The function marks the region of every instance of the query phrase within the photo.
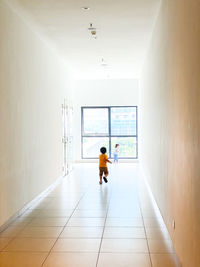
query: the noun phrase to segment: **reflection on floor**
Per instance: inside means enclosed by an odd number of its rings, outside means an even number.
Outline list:
[[[35,267],[39,266],[50,267],[96,267],[180,267],[178,261],[164,224],[159,213],[153,206],[149,195],[141,181],[137,164],[121,164],[109,166],[110,170],[109,180],[108,184],[99,185],[98,178],[98,165],[93,163],[91,164],[78,164],[70,177],[64,179],[62,183],[52,192],[45,198],[39,201],[8,227],[5,231],[0,234],[0,266],[3,267]]]

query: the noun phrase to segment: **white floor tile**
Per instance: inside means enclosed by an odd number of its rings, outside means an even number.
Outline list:
[[[66,252],[61,252],[55,253],[57,252],[52,252],[48,257],[43,266],[46,267],[95,267],[98,255],[97,253],[82,253],[72,252],[74,253]]]
[[[44,267],[95,267],[98,259],[98,263],[97,267],[179,267],[169,236],[158,209],[153,206],[150,198],[144,184],[138,182],[139,173],[137,164],[120,164],[113,166],[109,166],[110,170],[109,180],[108,184],[99,185],[98,168],[98,164],[80,164],[76,165],[74,172],[59,185],[46,197],[37,201],[4,231],[0,233],[0,266],[5,267],[26,267],[28,266],[39,267],[45,259]],[[151,266],[150,257],[151,256],[153,266]]]
[[[62,233],[60,237],[61,238],[101,238],[102,236],[103,231],[103,227],[65,227],[65,228]]]
[[[105,239],[112,238],[122,238],[126,239],[131,238],[146,238],[144,228],[140,227],[106,227],[104,231],[104,233],[103,238],[107,238]]]
[[[147,243],[146,239],[103,239],[101,248],[101,252],[121,252],[126,253],[124,252],[135,253],[148,253],[148,250]]]
[[[60,252],[58,251],[65,252],[98,252],[99,250],[101,239],[58,239],[52,251],[55,252]]]
[[[123,254],[124,253],[100,253],[99,259],[97,267],[135,267],[151,267],[151,265],[150,258],[148,254],[142,254],[130,253],[132,254],[127,253]]]

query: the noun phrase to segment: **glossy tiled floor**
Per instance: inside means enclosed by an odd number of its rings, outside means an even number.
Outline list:
[[[62,183],[52,192],[45,198],[36,203],[3,232],[0,235],[0,266],[3,267],[37,267],[41,266],[48,267],[149,267],[179,267],[178,261],[164,224],[159,213],[152,204],[150,196],[141,181],[137,164],[120,164],[110,166],[110,174],[108,184],[99,185],[98,180],[98,168],[96,164],[81,164],[76,166],[70,177],[64,179]]]

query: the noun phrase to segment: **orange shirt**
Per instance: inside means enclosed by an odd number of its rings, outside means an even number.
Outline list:
[[[106,154],[102,154],[100,155],[99,156],[99,167],[107,167],[107,162],[108,156]]]

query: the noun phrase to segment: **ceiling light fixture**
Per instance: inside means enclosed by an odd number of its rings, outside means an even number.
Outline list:
[[[101,64],[102,65],[100,66],[105,67],[108,65],[102,57]]]
[[[90,10],[90,7],[85,6],[81,8],[82,10],[86,11]]]
[[[94,39],[97,39],[97,32],[95,26],[94,28],[92,23],[90,23],[88,30],[89,30],[91,34]]]

